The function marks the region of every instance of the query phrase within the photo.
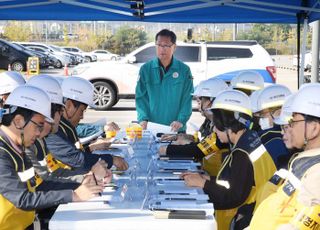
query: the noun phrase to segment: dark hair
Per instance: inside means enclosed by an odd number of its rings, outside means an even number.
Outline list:
[[[200,100],[204,99],[208,101],[212,101],[214,100],[210,97],[202,96],[199,97]]]
[[[88,106],[87,104],[80,102],[69,98],[65,98],[64,96],[63,101],[64,105],[66,101],[69,100],[70,100],[74,107],[77,108],[81,106],[81,105]]]
[[[56,112],[60,112],[63,111],[63,106],[59,104],[53,103],[51,103],[51,116],[53,119]]]
[[[213,122],[215,126],[218,130],[223,131],[230,128],[233,133],[236,133],[241,130],[245,129],[249,129],[250,121],[251,123],[251,118],[249,115],[242,113],[238,113],[239,117],[247,121],[248,121],[248,125],[246,125],[240,122],[238,118],[237,120],[234,113],[236,112],[219,109],[214,109],[213,112]]]
[[[316,122],[320,123],[320,118],[318,117],[313,116],[309,115],[304,115],[306,122]]]
[[[176,34],[173,32],[167,29],[164,29],[160,31],[156,34],[155,39],[156,42],[159,36],[170,37],[171,42],[174,44],[176,44]]]
[[[1,125],[7,126],[11,126],[10,125],[12,121],[16,115],[21,115],[27,123],[32,117],[35,113],[34,111],[28,109],[17,107],[11,107],[5,104],[4,109],[8,109],[13,110],[15,108],[17,109],[13,112],[12,113],[3,115],[1,123]]]

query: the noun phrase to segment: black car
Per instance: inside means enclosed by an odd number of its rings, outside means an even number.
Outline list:
[[[0,40],[0,69],[8,69],[9,64],[11,65],[11,69],[15,71],[26,71],[26,64],[28,60],[28,58],[33,56],[33,54],[27,51],[26,51],[19,47],[5,40],[1,39]]]
[[[48,68],[50,65],[50,60],[48,56],[40,52],[38,52],[36,51],[23,46],[20,44],[13,42],[11,43],[15,46],[17,46],[21,48],[21,49],[30,53],[35,57],[38,57],[39,59],[39,65],[40,69]]]

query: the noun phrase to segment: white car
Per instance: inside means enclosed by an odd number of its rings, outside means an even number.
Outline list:
[[[229,82],[239,71],[248,69],[263,72],[263,76],[266,82],[271,83],[275,82],[275,76],[276,68],[272,59],[265,49],[259,45],[256,41],[237,41],[233,42],[194,43],[186,43],[178,42],[174,56],[185,63],[190,67],[194,80],[194,85],[197,85],[200,81],[217,76]],[[139,70],[142,65],[156,56],[155,42],[151,42],[130,53],[122,60],[115,62],[101,62],[80,64],[74,69],[72,74],[86,79],[92,82],[95,88],[95,102],[98,110],[104,110],[109,108],[116,104],[120,98],[134,97],[136,84]]]
[[[60,47],[63,49],[71,53],[81,55],[84,57],[87,62],[93,62],[97,61],[97,56],[91,53],[82,51],[80,48],[74,47]]]
[[[120,56],[116,54],[114,54],[106,50],[95,50],[91,52],[93,54],[97,56],[97,61],[103,61],[110,60],[114,61],[120,59]]]

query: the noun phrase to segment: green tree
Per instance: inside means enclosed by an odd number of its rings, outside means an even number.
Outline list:
[[[114,41],[115,39],[114,45],[114,49],[116,53],[121,54],[126,54],[147,43],[147,36],[146,32],[125,26],[123,26],[118,30],[114,36]]]
[[[271,26],[270,25],[262,24],[254,24],[254,25],[251,32],[243,32],[238,34],[238,40],[255,40],[260,44],[263,46],[268,46],[272,40],[273,36],[273,31]]]
[[[4,34],[3,34],[6,39],[13,41],[28,41],[30,40],[32,36],[28,23],[26,22],[11,21],[5,26],[4,30]]]

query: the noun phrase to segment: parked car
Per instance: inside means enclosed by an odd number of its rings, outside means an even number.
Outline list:
[[[28,60],[29,57],[33,57],[35,55],[30,52],[24,50],[18,46],[16,46],[13,44],[5,40],[1,39],[0,40],[0,69],[8,69],[8,66],[11,65],[11,69],[18,72],[22,71],[26,71],[26,64]]]
[[[47,50],[41,47],[35,46],[29,46],[28,48],[37,52],[43,53],[45,56],[46,54],[49,60],[49,66],[51,66],[55,68],[62,68],[63,66],[62,62],[60,60]]]
[[[80,56],[80,55],[77,55],[70,52],[68,52],[64,50],[61,47],[54,45],[49,44],[51,45],[47,45],[56,52],[60,52],[64,54],[69,56],[71,60],[71,65],[76,65],[80,63],[82,62],[80,61],[79,60],[78,56]],[[83,57],[81,56],[81,60],[82,60]]]
[[[272,59],[265,49],[254,41],[236,41],[234,42],[191,43],[183,43],[179,42],[174,55],[178,59],[189,65],[194,78],[194,85],[197,85],[200,81],[223,74],[240,70],[252,69],[259,70],[266,70],[269,74],[264,76],[265,82],[275,82],[276,78],[276,68]],[[81,64],[73,70],[73,74],[89,80],[94,84],[95,90],[95,102],[98,110],[104,110],[109,108],[116,104],[120,98],[134,97],[135,89],[139,69],[141,65],[157,56],[154,41],[141,47],[129,54],[123,59],[117,62],[103,62]],[[231,78],[225,80],[230,82]]]
[[[45,54],[29,48],[23,46],[17,43],[13,43],[15,42],[11,43],[30,53],[35,57],[38,57],[39,59],[39,65],[40,69],[48,68],[50,65],[50,58]]]
[[[97,56],[97,61],[100,61],[113,60],[113,61],[118,60],[120,59],[120,55],[114,54],[106,50],[95,50],[91,52],[93,54]]]
[[[97,56],[94,54],[87,52],[82,51],[80,48],[74,47],[62,47],[63,49],[67,51],[75,54],[79,54],[83,56],[85,57],[83,58],[85,58],[87,62],[93,62],[97,61]]]
[[[32,42],[16,42],[24,46],[28,47],[32,46],[33,47],[40,47],[46,50],[52,54],[60,61],[61,65],[55,67],[57,68],[61,68],[66,65],[68,65],[68,66],[72,64],[72,60],[70,55],[62,52],[57,51],[53,49],[49,46],[45,44]]]

